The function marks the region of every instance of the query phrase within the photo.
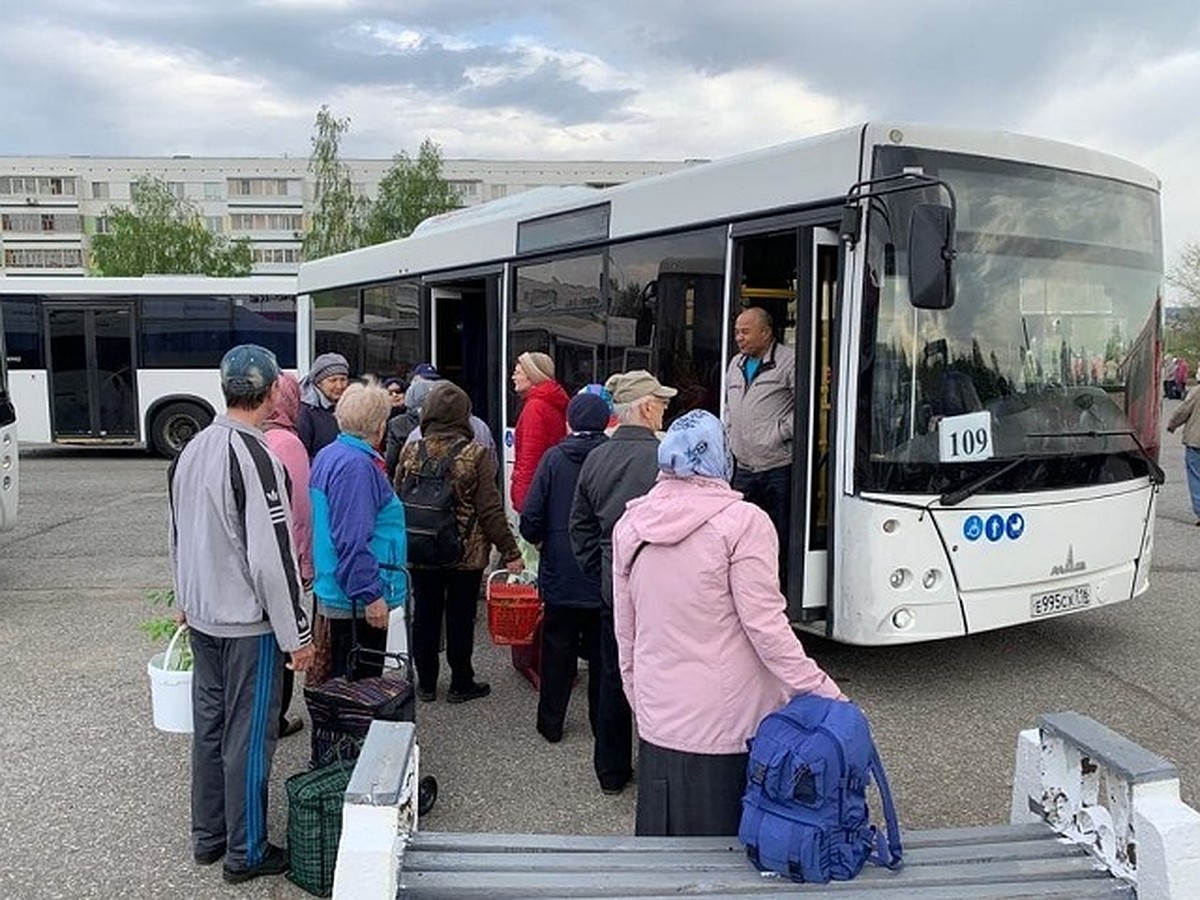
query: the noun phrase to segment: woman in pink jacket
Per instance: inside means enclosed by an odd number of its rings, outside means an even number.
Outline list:
[[[640,740],[636,833],[654,835],[731,835],[737,832],[745,781],[747,743],[763,717],[803,692],[841,699],[841,689],[807,655],[785,617],[785,600],[778,587],[776,532],[767,514],[729,487],[730,464],[722,423],[708,412],[696,409],[673,422],[658,450],[660,478],[648,494],[631,502],[613,530],[613,584],[615,627],[623,685],[635,715]]]
[[[266,443],[284,466],[290,482],[290,507],[292,522],[292,534],[302,582],[306,589],[311,585],[314,575],[312,552],[312,523],[309,478],[310,465],[307,451],[296,431],[300,402],[300,390],[297,378],[289,373],[281,373],[278,380],[274,408],[262,426]],[[302,719],[288,719],[287,714],[294,686],[294,676],[290,670],[285,669],[279,731],[280,738],[299,732],[303,726]]]

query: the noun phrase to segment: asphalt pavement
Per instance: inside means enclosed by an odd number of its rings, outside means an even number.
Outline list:
[[[39,448],[23,452],[20,524],[0,541],[0,898],[308,897],[281,877],[230,888],[221,881],[219,868],[194,865],[188,842],[189,739],[152,728],[146,661],[155,650],[137,625],[153,612],[145,592],[169,585],[165,530],[165,462],[142,453]],[[1153,579],[1148,595],[1132,603],[961,640],[887,649],[849,648],[806,637],[805,645],[870,716],[905,827],[997,824],[1007,818],[1016,735],[1044,712],[1070,709],[1090,715],[1180,765],[1186,800],[1196,806],[1200,789],[1200,684],[1195,663],[1200,637],[1197,586],[1199,532],[1189,506],[1178,439],[1167,437],[1162,459],[1169,478],[1159,499]],[[492,697],[460,705],[420,704],[417,723],[425,772],[438,776],[442,795],[422,826],[434,830],[632,833],[634,788],[612,798],[600,792],[591,771],[583,685],[577,686],[563,743],[549,746],[534,730],[535,692],[510,666],[506,649],[492,647],[481,619],[476,654],[478,674],[493,684]],[[272,777],[269,831],[281,843],[286,835],[285,778],[306,765],[308,731],[281,742]]]

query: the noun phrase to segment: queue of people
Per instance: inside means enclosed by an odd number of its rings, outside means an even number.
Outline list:
[[[302,381],[280,372],[268,350],[245,344],[230,351],[221,373],[229,411],[190,443],[171,472],[172,556],[180,608],[199,637],[193,789],[193,851],[199,863],[226,858],[225,877],[232,882],[280,871],[286,860],[265,834],[266,777],[275,741],[303,727],[287,716],[292,671],[306,670],[309,685],[339,674],[360,677],[378,673],[380,663],[352,648],[385,649],[390,611],[411,601],[416,693],[424,703],[438,700],[443,625],[451,704],[485,698],[492,689],[473,669],[474,635],[482,578],[490,563],[520,573],[523,555],[504,511],[494,440],[464,391],[424,363],[404,379],[351,383],[349,362],[334,352],[320,355]],[[676,390],[644,370],[621,372],[568,398],[547,353],[520,353],[511,377],[521,405],[516,427],[510,499],[522,538],[540,551],[539,590],[545,604],[535,730],[551,744],[563,740],[570,697],[584,659],[595,775],[603,793],[620,794],[634,779],[634,727],[638,731],[638,834],[728,834],[735,830],[747,741],[760,719],[798,692],[843,696],[835,683],[809,659],[788,623],[780,585],[786,565],[794,359],[762,309],[740,314],[734,331],[739,351],[727,370],[726,422],[693,410],[663,429]],[[455,551],[445,558],[412,558],[403,496],[407,484],[432,472],[444,473]],[[230,809],[210,796],[219,784],[257,779],[242,808]],[[271,686],[268,699],[206,704],[224,691],[250,691],[255,680]],[[244,556],[240,566],[213,565],[231,554]],[[213,504],[223,492],[235,496],[232,504]]]

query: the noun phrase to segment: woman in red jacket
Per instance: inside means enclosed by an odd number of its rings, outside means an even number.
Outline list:
[[[515,391],[523,399],[523,406],[515,427],[514,466],[511,484],[511,499],[514,510],[520,513],[539,461],[547,449],[555,445],[566,435],[566,410],[569,400],[567,393],[554,379],[554,360],[547,354],[539,352],[523,352],[517,359],[512,376]]]

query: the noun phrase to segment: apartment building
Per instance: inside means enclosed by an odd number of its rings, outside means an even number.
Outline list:
[[[0,157],[0,274],[86,274],[89,239],[107,228],[106,213],[113,207],[129,204],[131,183],[148,174],[164,180],[178,196],[193,202],[210,230],[236,238],[250,238],[254,260],[254,274],[294,274],[301,260],[301,239],[312,213],[314,184],[306,159],[172,157],[168,158],[110,158],[69,156],[65,157]],[[443,175],[457,190],[464,206],[474,205],[544,185],[575,185],[607,186],[679,169],[685,161],[551,161],[448,159],[443,161]],[[357,192],[374,199],[381,178],[391,166],[391,159],[347,159]]]

